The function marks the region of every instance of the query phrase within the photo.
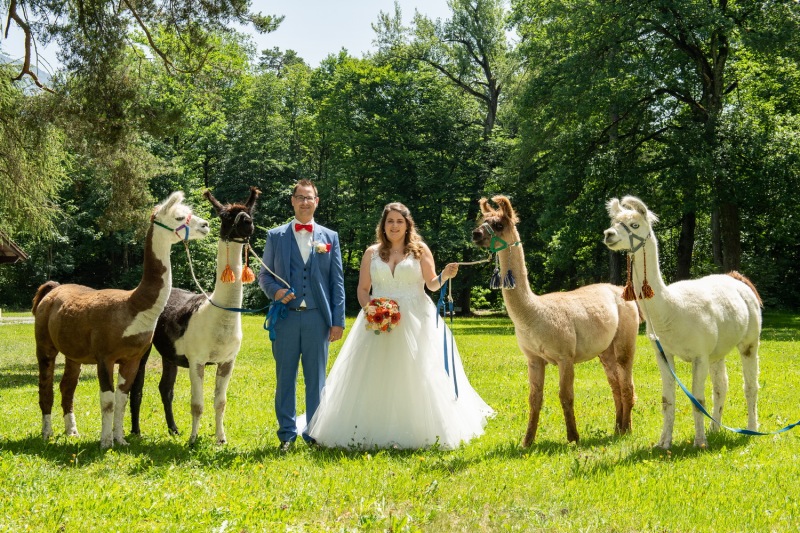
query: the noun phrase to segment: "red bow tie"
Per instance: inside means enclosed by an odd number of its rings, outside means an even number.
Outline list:
[[[308,231],[310,234],[313,230],[312,224],[307,224],[295,223],[295,231],[299,231],[304,230]]]

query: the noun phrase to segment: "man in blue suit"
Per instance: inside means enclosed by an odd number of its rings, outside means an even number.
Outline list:
[[[272,350],[276,363],[276,385],[275,408],[279,427],[280,451],[287,451],[297,437],[296,416],[296,392],[299,362],[302,362],[305,383],[306,415],[309,422],[318,407],[325,382],[329,343],[342,338],[345,323],[343,270],[338,234],[314,222],[313,216],[319,202],[316,186],[310,180],[300,180],[294,187],[291,200],[295,215],[291,223],[269,230],[262,261],[274,274],[263,268],[259,272],[259,286],[270,299],[284,303],[288,308],[287,317],[275,322],[275,338],[272,342]],[[293,294],[278,277],[288,282],[294,290]],[[302,438],[312,444],[312,438],[303,432]]]

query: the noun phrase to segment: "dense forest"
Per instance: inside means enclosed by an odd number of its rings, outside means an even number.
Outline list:
[[[406,26],[398,8],[375,19],[375,51],[360,59],[338,51],[313,68],[292,50],[256,50],[249,37],[231,29],[238,22],[268,33],[281,24],[281,17],[251,12],[249,0],[95,1],[1,0],[3,37],[11,24],[30,39],[26,59],[11,61],[0,46],[0,229],[26,251],[30,260],[0,267],[0,308],[27,309],[36,287],[47,279],[105,287],[132,288],[141,278],[142,243],[151,207],[174,190],[183,190],[201,215],[211,219],[211,207],[201,196],[208,187],[220,201],[244,201],[252,184],[261,189],[254,249],[260,253],[268,229],[291,218],[290,187],[301,177],[315,180],[321,200],[315,219],[340,233],[351,305],[362,251],[371,243],[382,206],[393,200],[408,205],[439,266],[450,261],[473,261],[486,255],[470,243],[480,198],[505,193],[517,208],[532,288],[543,293],[604,281],[621,283],[625,260],[602,245],[607,199],[630,194],[641,197],[657,215],[662,267],[667,282],[737,269],[756,282],[767,307],[800,309],[800,213],[795,205],[800,179],[800,3],[793,0],[641,0],[636,2],[543,0],[450,0],[451,17],[437,21],[418,15]],[[502,306],[502,299],[487,287],[492,265],[462,267],[453,289],[462,311]],[[190,244],[195,271],[206,290],[214,284],[215,238]],[[37,42],[57,44],[61,66],[47,78],[34,68]],[[173,250],[175,286],[194,288],[182,247]],[[266,301],[257,286],[248,286],[245,305],[261,307]]]

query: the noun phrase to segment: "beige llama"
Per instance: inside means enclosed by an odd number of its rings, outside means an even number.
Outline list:
[[[579,439],[574,413],[574,365],[599,356],[613,394],[616,410],[615,433],[622,434],[632,430],[631,412],[635,399],[632,371],[639,320],[638,310],[633,302],[626,302],[621,298],[622,288],[609,284],[594,284],[567,292],[558,292],[537,296],[531,291],[519,234],[516,228],[518,220],[510,201],[506,196],[496,196],[491,199],[498,207],[494,210],[485,198],[479,201],[483,220],[473,232],[473,242],[497,252],[501,270],[519,280],[516,288],[503,287],[502,292],[506,308],[513,323],[518,344],[528,360],[529,397],[530,415],[523,446],[528,447],[535,439],[542,402],[546,363],[557,365],[559,370],[559,396],[566,423],[568,441],[573,442]]]

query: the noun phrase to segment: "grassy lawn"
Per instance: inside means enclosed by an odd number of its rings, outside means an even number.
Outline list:
[[[151,357],[142,412],[142,438],[129,437],[130,446],[101,452],[98,386],[94,367],[85,366],[74,402],[80,438],[65,438],[57,388],[53,419],[56,436],[49,444],[41,441],[33,331],[31,324],[0,325],[0,531],[331,531],[374,530],[411,531],[795,531],[800,514],[796,481],[800,475],[800,429],[774,436],[746,437],[729,432],[710,435],[708,449],[694,449],[690,401],[677,390],[675,444],[669,453],[653,448],[661,429],[660,382],[654,354],[644,336],[639,337],[635,375],[637,390],[633,435],[614,437],[613,400],[598,359],[576,367],[576,415],[582,442],[568,446],[557,391],[557,370],[549,366],[539,434],[531,449],[520,448],[528,416],[526,366],[507,317],[456,318],[454,331],[472,385],[497,412],[484,436],[455,451],[378,451],[371,453],[311,449],[299,444],[287,455],[278,455],[273,398],[275,382],[274,367],[261,317],[246,317],[244,342],[229,390],[226,426],[229,445],[215,446],[213,423],[213,372],[207,373],[205,411],[199,444],[187,447],[190,425],[188,372],[181,370],[176,387],[176,417],[182,436],[168,436],[157,388],[160,358]],[[800,316],[789,314],[767,314],[762,337],[759,412],[762,431],[772,431],[800,418],[796,388],[800,383]],[[739,428],[747,424],[740,365],[736,353],[728,357],[730,388],[723,423]],[[690,365],[680,362],[677,371],[684,382],[690,382]],[[59,357],[57,381],[64,365]]]

